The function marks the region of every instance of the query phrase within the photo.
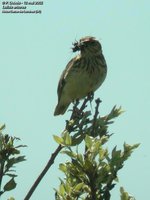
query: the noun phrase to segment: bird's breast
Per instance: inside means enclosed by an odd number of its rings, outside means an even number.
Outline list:
[[[75,68],[71,71],[66,80],[66,84],[64,88],[64,93],[67,98],[70,98],[71,101],[73,101],[76,99],[81,99],[88,95],[90,92],[94,92],[103,82],[106,76],[106,69],[100,65],[86,65],[86,66]]]

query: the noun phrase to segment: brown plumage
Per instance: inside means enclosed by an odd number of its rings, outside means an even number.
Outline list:
[[[74,43],[74,47],[72,48],[73,52],[80,51],[80,53],[72,59],[70,61],[67,65],[60,78],[57,91],[58,95],[58,103],[55,109],[54,115],[58,115],[63,114],[65,113],[70,103],[77,99],[81,99],[85,97],[90,93],[96,91],[94,90],[98,89],[105,79],[107,72],[107,67],[104,56],[103,56],[100,42],[93,37],[88,36],[88,37],[81,38],[79,41]]]

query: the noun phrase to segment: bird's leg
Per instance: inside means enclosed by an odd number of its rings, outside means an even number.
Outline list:
[[[78,119],[83,117],[84,111],[84,109],[88,106],[86,105],[89,100],[89,99],[90,98],[86,97],[83,102],[80,108],[77,107],[77,106],[79,103],[79,99],[76,100],[74,104],[74,107],[73,112]]]
[[[70,120],[66,120],[66,129],[70,132],[74,130],[74,126],[70,126],[69,123],[72,119],[73,120],[77,119],[78,117],[76,113],[77,113],[78,108],[77,107],[79,103],[79,100],[74,101],[72,102],[73,104],[73,109],[71,110],[72,112],[70,119]]]
[[[94,110],[92,108],[92,104],[91,104],[94,98],[94,92],[90,92],[89,94],[88,92],[87,98],[90,102],[91,110]]]
[[[71,119],[76,118],[80,117],[79,116],[79,111],[78,107],[77,107],[79,103],[79,99],[77,99],[73,101],[73,108],[72,115]]]
[[[87,97],[91,104],[92,100],[93,102],[94,96],[94,92],[89,92],[91,93],[88,93]]]
[[[73,105],[73,109],[76,109],[79,103],[79,99],[77,99],[73,101],[74,107]]]

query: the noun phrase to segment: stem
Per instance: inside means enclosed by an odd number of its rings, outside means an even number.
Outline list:
[[[103,199],[106,200],[110,200],[111,195],[110,192],[115,185],[116,184],[113,184],[114,179],[117,177],[117,172],[118,168],[115,172],[114,170],[114,175],[113,173],[111,178],[105,187],[103,195]]]
[[[4,173],[3,175],[4,168],[5,162],[5,161],[1,161],[0,166],[0,196],[4,193],[1,191],[2,181]]]
[[[95,181],[93,180],[92,179],[90,183],[91,191],[91,198],[92,200],[96,200],[97,199],[96,194]]]
[[[90,173],[92,172],[88,173],[88,171],[86,174],[89,179],[89,184],[88,184],[90,188],[90,190],[87,200],[97,200],[98,199],[96,194],[97,190],[95,182],[96,179],[95,174],[94,172]]]

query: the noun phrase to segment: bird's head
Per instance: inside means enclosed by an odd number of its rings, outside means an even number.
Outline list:
[[[83,38],[81,38],[78,42],[77,40],[74,44],[73,42],[73,49],[72,47],[73,52],[80,51],[82,52],[80,53],[100,53],[102,50],[100,42],[98,40],[97,41],[95,37],[87,36]]]

